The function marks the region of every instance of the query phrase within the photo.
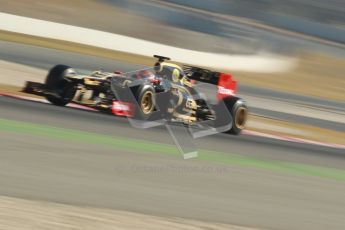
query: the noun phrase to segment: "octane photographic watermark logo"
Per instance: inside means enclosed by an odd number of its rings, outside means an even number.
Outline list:
[[[170,175],[168,174],[175,175],[189,175],[194,174],[198,175],[203,174],[224,174],[229,172],[229,168],[221,165],[213,166],[205,164],[192,165],[188,163],[182,163],[171,163],[167,164],[155,163],[137,163],[121,165],[117,165],[114,169],[117,173],[127,173],[129,172],[139,174],[146,174],[163,175],[161,174]]]
[[[184,159],[196,158],[198,155],[197,147],[195,146],[194,139],[212,135],[230,130],[232,126],[232,118],[230,113],[224,103],[220,100],[217,105],[208,104],[207,100],[200,95],[204,95],[193,88],[193,94],[186,95],[183,91],[186,91],[180,86],[175,86],[177,81],[173,82],[162,78],[160,84],[165,85],[164,87],[169,89],[172,95],[178,96],[178,100],[172,100],[172,97],[164,97],[159,93],[155,94],[154,98],[155,102],[155,108],[149,119],[146,117],[137,117],[127,116],[129,123],[136,128],[145,129],[160,126],[164,126],[170,135],[179,151],[182,155]],[[136,79],[130,83],[126,82],[126,86],[119,89],[119,82],[112,82],[112,89],[119,101],[127,102],[130,101],[135,112],[142,109],[141,105],[139,105],[138,98],[130,88],[139,88],[144,84],[148,84],[142,79]],[[190,109],[197,100],[203,100],[208,108],[213,108],[212,111],[214,119],[195,119],[191,122],[187,123],[182,121],[174,118],[174,110],[179,107],[184,106],[185,108],[183,116],[187,118],[190,117],[196,117],[192,109]],[[161,109],[158,105],[168,105],[169,109]],[[186,101],[184,105],[181,101]],[[122,81],[122,87],[124,84]]]

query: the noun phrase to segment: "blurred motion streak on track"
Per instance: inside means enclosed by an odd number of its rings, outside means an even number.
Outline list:
[[[345,145],[330,143],[315,141],[306,139],[283,135],[276,135],[258,132],[256,131],[244,130],[243,133],[245,135],[249,135],[268,138],[284,141],[300,143],[316,145],[334,148],[345,149]],[[0,97],[3,96],[7,97],[36,102],[38,102],[50,104],[47,100],[42,98],[43,99],[26,96],[22,96],[14,94],[6,93],[1,93],[1,90],[0,92]],[[67,105],[67,107],[91,111],[97,111],[97,110],[90,107],[85,106],[76,104],[75,103],[71,103]]]

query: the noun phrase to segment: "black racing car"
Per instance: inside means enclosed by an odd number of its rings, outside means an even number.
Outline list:
[[[237,135],[244,129],[248,111],[246,103],[241,99],[235,96],[237,83],[233,80],[231,75],[190,66],[181,66],[168,62],[170,58],[154,55],[157,60],[153,67],[124,73],[114,72],[95,71],[87,75],[78,74],[74,69],[65,65],[57,65],[49,71],[44,84],[33,82],[27,82],[24,92],[41,95],[54,105],[63,106],[71,102],[82,104],[104,111],[108,111],[119,116],[124,116],[145,122],[162,120],[172,122],[181,122],[187,125],[225,132]]]

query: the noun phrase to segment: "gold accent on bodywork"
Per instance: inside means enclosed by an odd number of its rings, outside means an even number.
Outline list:
[[[81,80],[89,76],[85,75],[66,75],[65,78],[79,80]]]
[[[179,81],[180,75],[180,71],[176,68],[175,68],[172,73],[172,81],[176,83]]]
[[[193,84],[185,77],[184,76],[181,80],[181,84],[191,88],[193,87]]]
[[[105,108],[105,109],[111,107],[109,105],[105,104],[101,104],[100,107]]]
[[[162,65],[161,66],[164,68],[168,68],[180,70],[179,71],[181,74],[183,71],[183,69],[179,66],[175,64],[171,63],[165,62],[160,64]]]
[[[180,119],[185,123],[189,123],[189,124],[194,122],[196,121],[196,117],[188,115],[177,113],[179,112],[174,111],[173,114],[173,115],[175,118]]]
[[[85,85],[89,85],[96,86],[100,84],[100,82],[96,80],[87,78],[84,78],[84,83]]]
[[[122,86],[127,86],[132,82],[129,80],[125,80],[124,82],[123,80]]]
[[[198,109],[197,108],[197,102],[196,104],[195,100],[188,98],[186,102],[186,108],[194,110]]]

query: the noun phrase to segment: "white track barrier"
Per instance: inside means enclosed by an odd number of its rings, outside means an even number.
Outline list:
[[[9,14],[0,12],[0,30],[14,32],[29,35],[60,40],[98,47],[102,48],[151,57],[155,54],[171,57],[175,61],[192,65],[200,66],[218,69],[223,69],[231,71],[242,71],[268,73],[289,71],[297,65],[295,59],[274,55],[265,54],[251,55],[228,55],[211,53],[185,49],[170,46],[156,43],[135,38],[92,29],[85,28],[58,23]]]

